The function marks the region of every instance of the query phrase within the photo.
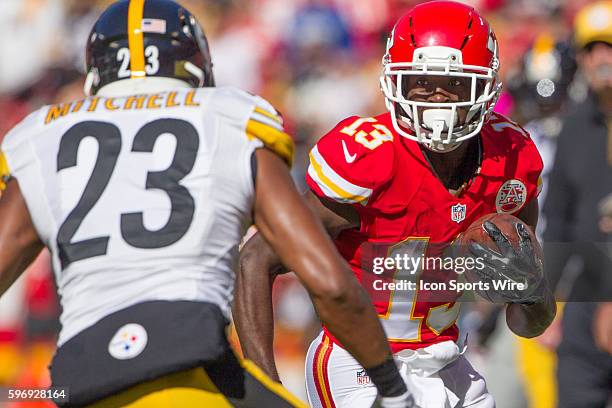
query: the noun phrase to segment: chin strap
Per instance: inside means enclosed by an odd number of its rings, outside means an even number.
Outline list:
[[[455,143],[450,143],[449,140],[453,130],[458,121],[458,116],[455,109],[427,109],[423,111],[423,124],[427,129],[431,131],[430,142],[424,144],[428,149],[435,152],[439,152],[443,153],[452,151],[461,145],[461,142]],[[442,138],[442,132],[446,132],[448,136],[445,144]]]
[[[425,109],[423,112],[423,125],[432,130],[432,140],[436,142],[442,141],[442,131],[451,134],[458,121],[458,116],[455,109]]]

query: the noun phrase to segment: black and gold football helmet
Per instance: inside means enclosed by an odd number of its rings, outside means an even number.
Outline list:
[[[119,80],[152,77],[162,77],[178,79],[188,83],[194,87],[214,86],[211,58],[207,41],[202,29],[192,14],[183,7],[171,0],[121,0],[111,5],[99,18],[95,24],[88,39],[86,50],[87,77],[85,87],[86,94],[95,94],[103,86]]]

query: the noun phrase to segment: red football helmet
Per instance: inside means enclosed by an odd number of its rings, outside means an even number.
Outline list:
[[[489,24],[477,11],[467,5],[451,1],[433,1],[415,6],[397,22],[387,42],[387,51],[383,59],[383,73],[381,77],[381,85],[396,131],[403,136],[421,143],[433,151],[446,152],[455,149],[463,141],[478,134],[487,118],[493,109],[501,90],[501,83],[498,79],[499,62],[497,41]],[[420,101],[408,95],[409,87],[418,79],[444,76],[459,84],[471,81],[470,88],[466,88],[466,96],[460,100],[439,102]],[[460,116],[457,110],[464,110]]]

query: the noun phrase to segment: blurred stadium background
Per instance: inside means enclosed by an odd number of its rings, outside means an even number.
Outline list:
[[[211,44],[215,74],[219,85],[233,85],[264,96],[283,113],[290,134],[294,136],[298,148],[293,175],[302,189],[308,151],[317,138],[343,118],[353,114],[369,116],[384,111],[383,98],[378,87],[378,77],[387,34],[402,12],[418,2],[397,0],[180,0],[200,19]],[[84,46],[90,27],[109,0],[0,0],[0,138],[29,112],[45,104],[61,102],[82,97]],[[568,44],[572,34],[572,21],[578,9],[589,1],[575,0],[472,0],[467,2],[484,12],[496,31],[501,49],[502,79],[506,87],[497,109],[524,124],[555,115],[569,99],[579,100],[585,96],[585,88],[574,74],[575,67]],[[469,333],[469,353],[474,364],[483,371],[500,407],[555,407],[554,348],[559,338],[553,327],[542,339],[520,341],[508,333],[505,324],[496,324],[498,315],[486,305],[474,304],[464,307],[461,320],[462,333]],[[0,300],[0,386],[47,386],[49,382],[47,367],[53,353],[59,309],[47,254],[42,254],[21,280]],[[306,347],[320,329],[306,293],[294,278],[287,276],[279,279],[275,287],[276,353],[281,377],[288,388],[305,399],[303,364]],[[545,161],[549,160],[548,143],[558,131],[559,123],[553,120],[539,124]],[[5,406],[18,407],[48,406],[44,403],[22,403]]]

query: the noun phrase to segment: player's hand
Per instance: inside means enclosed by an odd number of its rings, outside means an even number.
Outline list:
[[[545,282],[543,272],[543,263],[536,257],[529,233],[522,223],[517,223],[515,227],[519,238],[519,248],[515,249],[506,237],[494,223],[488,221],[483,224],[486,232],[497,245],[499,252],[475,242],[470,244],[470,252],[475,256],[483,259],[484,268],[475,268],[474,272],[478,275],[482,282],[488,282],[490,287],[493,288],[493,281],[504,281],[521,283],[525,286],[523,290],[507,285],[503,288],[496,291],[497,297],[508,303],[539,303],[543,301],[545,289]]]
[[[407,390],[405,393],[399,396],[393,397],[383,397],[379,396],[371,408],[421,408],[414,401],[413,397]]]

